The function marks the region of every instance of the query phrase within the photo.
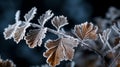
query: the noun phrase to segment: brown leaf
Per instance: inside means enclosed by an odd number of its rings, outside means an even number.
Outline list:
[[[0,58],[0,67],[16,67],[16,66],[12,61],[7,59],[6,61],[5,59],[5,61]]]
[[[74,53],[74,49],[72,49],[78,45],[78,41],[75,39],[71,37],[69,38],[60,38],[56,40],[51,41],[53,40],[48,40],[46,44],[46,48],[49,49],[44,53],[44,57],[47,57],[47,63],[49,63],[49,65],[54,67],[55,66],[60,64],[60,61],[65,60],[72,60]]]
[[[26,22],[22,22],[20,26],[16,28],[16,30],[13,37],[15,42],[18,43],[19,43],[22,38],[23,40],[23,38],[25,35],[26,30],[30,25],[31,23]]]
[[[77,37],[79,37],[81,40],[86,39],[94,39],[94,41],[97,37],[97,33],[96,35],[98,28],[97,26],[93,26],[93,24],[92,23],[84,22],[86,23],[82,23],[81,25],[75,25],[74,30],[75,33]]]
[[[42,29],[38,29],[30,30],[28,34],[27,33],[27,37],[26,35],[25,38],[26,42],[30,48],[33,48],[37,46],[37,45],[40,46],[41,46],[42,42],[42,39],[46,38],[45,37],[45,33],[47,32],[47,28],[40,28]]]
[[[51,21],[53,26],[58,30],[62,27],[68,24],[67,18],[63,16],[56,16],[51,20],[53,21]]]

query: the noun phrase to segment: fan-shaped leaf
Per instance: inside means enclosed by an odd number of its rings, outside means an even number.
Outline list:
[[[13,37],[15,42],[18,43],[19,43],[22,38],[23,40],[23,38],[25,35],[26,30],[30,25],[31,23],[22,22],[19,27],[17,27]]]
[[[68,24],[67,18],[63,16],[56,16],[51,20],[53,21],[51,21],[53,26],[58,30],[62,27]]]
[[[40,28],[42,29],[38,29],[30,30],[29,32],[25,38],[26,42],[30,48],[33,48],[37,46],[37,45],[40,46],[41,46],[42,42],[42,39],[46,38],[45,37],[45,33],[47,32],[47,28]]]
[[[86,22],[80,25],[76,25],[74,28],[74,32],[76,36],[82,40],[85,39],[94,39],[94,41],[97,37],[97,33],[96,35],[98,28],[97,26],[93,26],[93,24],[91,23]]]
[[[39,24],[42,26],[44,26],[44,25],[49,19],[53,17],[54,14],[50,12],[52,12],[53,11],[49,10],[48,11],[47,10],[45,14],[41,14],[43,15],[39,17],[41,18],[38,19]]]
[[[75,39],[71,37],[69,38],[60,38],[56,40],[51,41],[53,40],[48,40],[46,44],[46,48],[49,49],[44,53],[44,57],[47,57],[47,63],[48,63],[52,66],[54,67],[55,66],[59,64],[61,62],[59,61],[66,60],[72,60],[74,54],[74,50],[73,47],[76,47],[78,43],[79,42]]]
[[[37,9],[38,8],[34,7],[26,14],[25,15],[24,17],[26,22],[27,22],[31,21],[34,17],[36,13]]]

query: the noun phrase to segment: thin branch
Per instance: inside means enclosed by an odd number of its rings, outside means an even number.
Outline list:
[[[50,28],[47,28],[47,32],[48,31],[52,33],[57,35],[61,35],[65,37],[70,37],[70,36],[63,33],[59,31],[54,30]],[[31,25],[34,27],[42,28],[43,27],[37,24],[32,23]]]

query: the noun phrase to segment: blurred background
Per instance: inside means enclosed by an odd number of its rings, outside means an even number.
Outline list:
[[[43,53],[46,49],[43,46],[44,44],[43,45],[42,43],[42,47],[37,47],[33,49],[31,49],[26,45],[25,41],[22,41],[18,44],[17,44],[12,40],[14,39],[6,40],[5,41],[3,34],[4,28],[8,27],[9,24],[14,24],[15,22],[15,14],[17,10],[21,10],[21,20],[25,20],[23,18],[24,14],[28,12],[31,8],[35,6],[38,10],[36,16],[32,22],[37,23],[37,18],[46,11],[50,9],[54,14],[60,16],[58,15],[63,15],[67,17],[69,22],[69,25],[65,26],[65,29],[68,31],[73,28],[75,24],[79,24],[88,21],[88,22],[92,22],[94,23],[93,19],[98,16],[100,16],[104,17],[106,12],[107,12],[109,7],[113,6],[119,9],[120,9],[120,5],[119,0],[0,0],[0,54],[1,58],[6,59],[11,59],[17,66],[18,67],[25,67],[36,66],[36,65],[40,66],[44,64],[46,64],[46,58],[43,57]],[[65,61],[64,61],[57,67],[64,67],[65,63],[64,65],[64,62],[68,63]],[[45,40],[44,38],[44,42],[49,38],[50,39],[52,35],[48,34],[48,36]],[[46,24],[46,26],[50,26],[50,24]]]

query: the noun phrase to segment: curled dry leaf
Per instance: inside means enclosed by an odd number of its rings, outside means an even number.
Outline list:
[[[13,37],[15,42],[18,43],[19,43],[22,38],[23,40],[23,38],[25,35],[26,30],[30,25],[32,23],[22,22],[19,27],[17,27]]]
[[[82,23],[81,25],[75,25],[74,30],[75,35],[80,39],[82,40],[87,39],[95,39],[93,40],[97,39],[97,33],[96,35],[98,28],[97,26],[93,26],[93,24],[92,23],[84,22],[86,23]]]
[[[16,66],[11,60],[7,60],[3,61],[0,57],[0,67],[16,67]]]
[[[34,17],[36,13],[37,9],[38,8],[34,7],[26,14],[25,15],[24,17],[26,22],[27,22],[31,21]]]
[[[42,29],[38,29],[30,30],[28,34],[27,32],[27,36],[25,36],[26,43],[27,43],[30,48],[33,48],[37,46],[37,45],[40,46],[41,46],[42,42],[42,39],[46,38],[45,37],[45,33],[47,32],[47,28],[40,28]]]
[[[53,26],[58,30],[62,27],[68,24],[67,18],[63,16],[56,16],[51,20],[53,21],[51,21]]]
[[[17,27],[21,24],[21,21],[19,21],[20,11],[17,11],[15,17],[16,23],[12,25],[10,25],[6,28],[5,29],[3,33],[4,34],[4,38],[7,39],[11,39],[13,37]]]
[[[44,54],[44,57],[47,57],[47,63],[49,63],[49,65],[55,67],[53,66],[59,65],[60,61],[65,60],[72,60],[74,53],[74,49],[72,49],[78,45],[78,41],[75,39],[71,37],[69,38],[60,38],[56,40],[49,40],[46,42],[46,46],[47,50]]]
[[[38,19],[39,24],[42,26],[44,26],[44,25],[49,19],[53,17],[54,14],[50,12],[52,12],[53,11],[49,10],[48,11],[47,10],[45,14],[41,14],[43,15],[39,17],[41,18]]]

